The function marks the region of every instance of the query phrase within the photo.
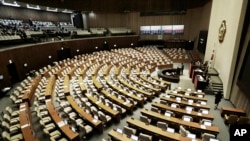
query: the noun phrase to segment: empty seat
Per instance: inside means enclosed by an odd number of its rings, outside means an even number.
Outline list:
[[[140,117],[140,121],[141,121],[147,124],[150,124],[151,120],[147,117],[142,115]]]
[[[181,136],[185,136],[186,138],[187,134],[191,133],[189,131],[185,129],[181,124],[180,127],[179,132]]]
[[[229,115],[225,114],[224,116],[224,120],[225,124],[230,124],[228,125],[233,124],[235,124],[237,122],[238,118],[238,116],[236,115],[232,115],[234,114]]]
[[[164,122],[158,121],[157,123],[157,127],[158,127],[165,131],[167,130],[168,124]]]
[[[152,141],[152,136],[151,135],[143,134],[145,133],[140,133],[138,139],[138,141]]]
[[[23,140],[23,135],[21,133],[19,134],[10,135],[7,131],[3,131],[1,135],[2,135],[3,140],[10,141],[19,141]]]
[[[210,139],[212,139],[216,138],[215,135],[208,133],[203,133],[202,136],[202,141],[210,141]]]
[[[156,107],[151,107],[151,111],[155,112],[160,113],[160,110]]]
[[[249,120],[249,118],[248,117],[244,117],[242,116],[238,118],[237,123],[239,125],[248,124]]]
[[[128,127],[129,126],[124,126],[123,129],[123,133],[129,137],[131,137],[132,134],[136,134],[136,129]]]

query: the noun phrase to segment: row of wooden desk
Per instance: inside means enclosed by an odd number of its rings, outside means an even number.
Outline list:
[[[38,141],[38,139],[35,134],[34,130],[32,126],[32,122],[30,108],[28,102],[23,102],[25,103],[21,103],[19,107],[19,115],[20,125],[23,137],[25,141]]]
[[[46,99],[46,106],[48,110],[50,115],[52,118],[54,122],[65,135],[69,140],[74,141],[79,141],[80,139],[80,137],[78,133],[77,132],[73,132],[70,127],[69,125],[65,124],[64,120],[60,117],[59,116],[56,110],[55,109],[54,105],[52,103],[51,99]]]
[[[29,86],[29,89],[25,90],[24,95],[23,93],[22,99],[23,101],[28,102],[29,106],[31,106],[31,103],[32,105],[34,99],[35,91],[38,85],[41,80],[41,76],[36,76],[36,79],[35,77]]]
[[[197,112],[199,109],[205,109],[210,110],[210,106],[209,105],[205,105],[196,103],[190,103],[187,101],[183,100],[179,101],[175,99],[169,97],[163,96],[161,97],[160,98],[160,99],[166,101],[171,104],[172,103],[176,103],[180,105],[182,107],[190,106],[195,108],[196,110],[197,108]]]
[[[169,124],[182,125],[186,126],[184,127],[193,128],[199,130],[200,133],[209,133],[217,135],[219,132],[219,128],[216,126],[202,126],[197,122],[188,122],[183,120],[179,118],[172,117],[168,117],[160,113],[154,112],[147,109],[143,109],[142,111],[141,109],[141,114],[146,116],[155,121],[161,121],[165,122]]]
[[[153,104],[152,102],[152,106],[156,107],[163,111],[170,110],[168,111],[172,111],[177,114],[183,115],[187,115],[191,116],[198,121],[200,121],[202,119],[207,119],[212,120],[214,119],[214,115],[212,114],[204,114],[194,111],[188,111],[184,109],[178,108],[174,108],[167,105],[154,102]]]

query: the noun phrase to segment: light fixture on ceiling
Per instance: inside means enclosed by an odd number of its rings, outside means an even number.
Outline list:
[[[4,0],[2,2],[3,5],[7,6],[20,7],[20,5],[15,1],[12,3],[5,2]]]
[[[46,10],[47,11],[53,12],[57,12],[59,10],[56,8],[51,8],[47,7]]]
[[[73,11],[65,9],[61,12],[66,13],[73,13]]]
[[[40,10],[41,9],[40,6],[36,5],[38,6],[31,6],[28,4],[25,6],[29,9]]]

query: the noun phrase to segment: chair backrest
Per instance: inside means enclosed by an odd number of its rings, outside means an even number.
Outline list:
[[[246,124],[249,122],[249,118],[247,117],[245,117],[241,116],[237,121],[238,126],[239,125]]]
[[[151,107],[151,111],[153,111],[159,113],[160,113],[160,110],[156,107]]]
[[[133,133],[134,135],[136,133],[136,129],[131,128],[126,126],[124,126],[123,131],[123,133],[127,135],[129,138]]]
[[[187,133],[185,128],[181,125],[180,126],[179,132],[181,136],[187,136]]]
[[[175,113],[171,111],[167,110],[165,112],[165,116],[171,116],[175,117]]]
[[[140,133],[138,139],[140,141],[152,141],[152,136],[146,134]]]
[[[145,122],[143,123],[149,124],[150,122],[148,118],[148,117],[141,115],[140,117],[140,121]]]
[[[202,134],[202,141],[210,141],[211,138],[215,138],[215,135],[207,133],[203,133],[205,134]]]
[[[227,120],[228,125],[229,124],[233,124],[237,122],[238,118],[238,116],[236,115],[232,115],[234,114],[230,115],[229,116]]]
[[[165,131],[167,130],[168,124],[164,122],[158,121],[157,123],[157,127],[158,127]]]

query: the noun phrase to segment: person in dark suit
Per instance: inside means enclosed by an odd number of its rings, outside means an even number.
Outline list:
[[[218,91],[218,92],[215,96],[215,109],[214,107],[215,111],[217,109],[220,102],[223,96],[222,93],[222,91]]]
[[[184,75],[183,74],[184,68],[184,64],[182,62],[181,64],[181,70],[180,74]]]

